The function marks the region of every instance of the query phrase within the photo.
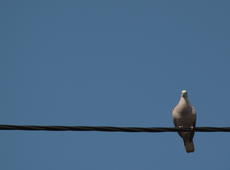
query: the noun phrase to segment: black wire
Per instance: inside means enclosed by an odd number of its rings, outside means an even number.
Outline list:
[[[161,132],[172,132],[187,131],[206,132],[230,132],[230,127],[197,127],[193,129],[188,128],[184,128],[164,127],[121,127],[101,126],[47,126],[29,125],[0,125],[0,130],[16,130],[35,131],[95,131],[114,132],[156,132],[154,133]]]

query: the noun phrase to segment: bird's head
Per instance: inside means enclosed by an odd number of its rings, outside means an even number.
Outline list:
[[[186,90],[182,90],[181,92],[181,96],[185,98],[189,97],[188,96],[188,94]]]

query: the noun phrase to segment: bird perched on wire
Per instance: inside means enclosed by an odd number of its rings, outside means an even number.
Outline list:
[[[188,98],[188,94],[186,90],[182,90],[181,92],[181,96],[179,101],[172,111],[172,114],[175,127],[182,128],[189,128],[194,129],[194,128],[196,124],[196,111],[194,107],[191,104]],[[194,131],[190,131],[192,132],[178,132],[179,134],[182,138],[184,143],[185,149],[187,153],[194,152],[195,148],[194,147],[193,139],[194,135]]]

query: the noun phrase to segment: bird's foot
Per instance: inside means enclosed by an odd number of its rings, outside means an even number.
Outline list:
[[[195,128],[196,127],[192,126],[190,128],[193,132]]]

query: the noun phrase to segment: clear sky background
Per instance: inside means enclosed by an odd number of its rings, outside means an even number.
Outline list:
[[[230,113],[229,109],[230,83],[230,19],[229,1],[215,1],[209,0],[189,1],[185,0],[177,1],[166,0],[152,1],[119,0],[113,1],[55,0],[0,0],[0,124],[70,125],[145,126],[173,126],[171,115],[171,110],[178,101],[181,89],[187,89],[192,103],[196,108],[198,113],[197,126],[230,126]],[[94,132],[51,132],[17,131],[0,131],[0,168],[4,170],[61,170],[65,169],[94,170],[148,170],[181,169],[192,170],[196,169],[221,170],[230,169],[230,133],[196,133],[195,138],[196,152],[191,154],[185,153],[181,138],[175,133],[116,133]]]

